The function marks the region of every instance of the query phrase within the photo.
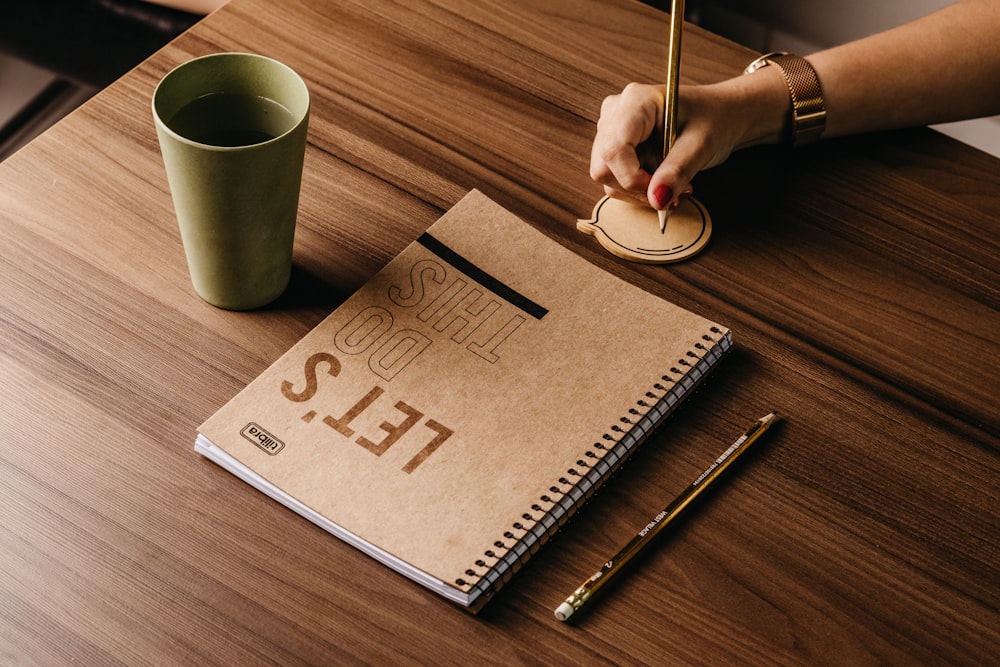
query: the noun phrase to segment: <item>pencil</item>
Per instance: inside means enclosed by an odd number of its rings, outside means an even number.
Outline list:
[[[682,34],[684,18],[684,0],[671,0],[669,45],[668,51],[663,122],[663,143],[662,158],[665,159],[672,148],[676,137],[676,120]],[[660,229],[661,235],[665,232],[669,209],[665,208],[658,211]]]
[[[701,493],[715,482],[726,469],[756,441],[776,420],[777,412],[772,412],[757,421],[739,438],[680,495],[640,530],[636,536],[598,571],[568,597],[555,611],[556,619],[566,621],[586,604],[598,591],[616,578],[630,561],[647,547],[669,525],[688,508]]]

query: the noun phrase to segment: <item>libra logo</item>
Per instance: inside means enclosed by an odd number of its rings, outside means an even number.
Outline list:
[[[246,439],[270,455],[276,455],[283,449],[284,443],[268,432],[256,423],[250,423],[241,430],[241,435]]]

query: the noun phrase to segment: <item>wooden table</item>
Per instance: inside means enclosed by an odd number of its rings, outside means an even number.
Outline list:
[[[613,258],[574,228],[601,194],[586,172],[599,101],[633,79],[657,81],[665,58],[666,15],[628,0],[232,1],[3,164],[0,179],[0,661],[6,664],[318,664],[355,663],[558,664],[988,664],[1000,653],[1000,380],[1000,161],[924,129],[830,142],[792,154],[780,148],[748,151],[696,179],[697,195],[713,214],[716,236],[703,256],[673,267],[638,266]],[[195,428],[470,189],[478,188],[563,244],[617,275],[733,328],[738,349],[715,379],[480,616],[470,616],[328,535],[192,452]],[[313,93],[313,114],[303,187],[294,284],[279,303],[258,313],[227,313],[202,303],[190,287],[149,109],[153,85],[173,66],[195,55],[242,49],[276,57],[302,73]],[[774,407],[786,418],[768,443],[576,626],[556,622],[552,609],[713,459],[748,423]],[[685,34],[683,80],[706,82],[737,74],[753,54],[693,27]]]

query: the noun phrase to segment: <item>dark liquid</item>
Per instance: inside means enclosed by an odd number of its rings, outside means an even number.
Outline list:
[[[177,111],[167,124],[175,132],[186,138],[203,144],[228,147],[246,146],[269,141],[293,128],[295,122],[294,117],[286,108],[273,100],[258,96],[223,93],[215,93],[195,99]]]

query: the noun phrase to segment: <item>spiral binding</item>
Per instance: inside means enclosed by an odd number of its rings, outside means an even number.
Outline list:
[[[497,540],[464,573],[469,579],[459,578],[453,583],[473,596],[474,591],[486,598],[498,589],[498,584],[506,583],[530,556],[534,555],[547,540],[564,525],[580,506],[595,493],[605,480],[617,471],[629,456],[730,351],[732,347],[731,334],[713,326],[708,334],[670,368],[635,405],[576,461],[526,512]]]

